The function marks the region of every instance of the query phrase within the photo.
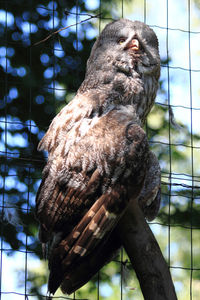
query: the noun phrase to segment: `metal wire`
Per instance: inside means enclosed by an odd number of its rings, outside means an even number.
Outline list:
[[[195,204],[200,198],[200,174],[195,172],[195,151],[199,151],[200,145],[194,129],[193,118],[195,112],[200,112],[200,107],[196,107],[194,103],[192,74],[200,72],[200,68],[193,68],[192,61],[191,40],[193,35],[200,34],[200,31],[191,31],[191,1],[187,0],[188,26],[187,30],[179,28],[173,28],[169,26],[169,18],[170,14],[169,1],[166,0],[166,27],[155,24],[149,24],[154,29],[161,29],[166,38],[167,63],[162,63],[162,67],[167,73],[167,101],[162,101],[157,97],[156,108],[165,111],[168,119],[167,131],[168,139],[160,140],[157,134],[149,141],[152,148],[159,152],[156,147],[160,147],[166,151],[167,167],[162,170],[162,195],[163,199],[162,208],[163,220],[162,218],[150,223],[151,227],[157,226],[167,230],[167,260],[173,276],[173,271],[185,271],[190,272],[189,299],[197,300],[194,295],[194,272],[200,272],[200,267],[194,263],[195,259],[194,242],[195,234],[200,231],[200,225],[196,221]],[[2,112],[0,116],[0,127],[2,131],[0,142],[4,141],[4,148],[0,149],[1,175],[2,183],[0,209],[1,232],[0,249],[0,300],[18,296],[22,299],[46,299],[46,295],[43,289],[35,292],[31,285],[31,273],[29,269],[29,260],[36,252],[35,248],[31,249],[30,244],[31,235],[27,226],[23,223],[25,234],[24,244],[16,249],[11,247],[7,240],[7,230],[9,223],[6,213],[13,209],[16,215],[22,215],[27,218],[34,213],[33,196],[33,181],[36,186],[41,176],[41,171],[45,163],[45,157],[33,151],[27,151],[25,146],[19,151],[19,147],[9,146],[9,137],[17,132],[18,128],[22,128],[21,134],[25,136],[29,146],[35,142],[31,131],[38,130],[38,125],[33,122],[35,87],[39,95],[43,92],[52,97],[51,104],[53,108],[49,118],[51,119],[55,114],[59,102],[56,97],[57,92],[68,92],[75,93],[78,79],[72,87],[57,87],[57,65],[58,59],[55,55],[55,51],[62,51],[55,43],[56,39],[54,35],[48,44],[44,44],[41,53],[50,53],[49,58],[53,73],[50,84],[48,80],[41,83],[36,87],[27,82],[22,80],[17,76],[10,78],[8,52],[13,46],[17,52],[27,49],[29,72],[34,68],[34,47],[24,46],[9,36],[9,5],[13,5],[13,1],[0,1],[5,12],[3,41],[5,49],[5,58],[4,77],[0,78],[0,83],[3,87],[3,93]],[[10,253],[23,255],[21,269],[23,273],[23,292],[20,288],[14,291],[4,289],[4,274],[6,273],[5,260]],[[172,32],[185,33],[188,37],[188,68],[172,64],[170,60],[170,52],[169,39]],[[173,243],[172,238],[174,229],[190,231],[190,255],[188,259],[190,266],[183,266],[173,259]],[[174,69],[188,74],[190,101],[188,105],[171,103],[171,94],[173,87],[171,73]],[[27,101],[27,111],[24,111],[25,117],[19,118],[10,118],[9,93],[10,87],[17,86],[18,89],[25,88],[25,84],[30,84],[26,100],[21,101]],[[185,112],[190,110],[190,119],[189,138],[182,137],[174,142],[173,136],[174,131],[170,113],[171,108],[176,109],[181,108]],[[82,1],[75,0],[75,10],[71,11],[76,20],[75,29],[75,49],[77,57],[80,50],[80,43],[82,39],[79,22],[81,17],[93,15],[90,11],[86,12],[81,9]],[[185,152],[190,151],[190,171],[176,172],[173,168],[176,159],[173,155],[173,148],[183,147]],[[122,249],[119,258],[115,259],[120,276],[118,287],[118,299],[126,299],[126,293],[123,280],[124,272],[124,262],[126,255]],[[22,176],[27,188],[26,190],[14,196],[25,199],[23,205],[17,206],[12,200],[13,195],[8,188],[8,181],[22,184]],[[50,6],[38,5],[37,9],[46,10],[52,20],[52,32],[58,29],[56,24],[58,3],[54,0]],[[98,10],[98,28],[100,32],[104,23],[113,20],[113,14],[103,15],[105,2],[100,0]],[[101,270],[96,276],[95,291],[95,299],[103,299],[102,292],[104,286],[104,274]],[[181,210],[185,209],[186,204],[190,203],[189,218],[184,223],[179,219],[174,219],[174,206]],[[142,20],[147,24],[148,5],[151,1],[144,0],[142,4],[143,10]],[[43,18],[35,10],[34,14],[29,16],[29,34],[32,34],[32,24],[36,18]],[[120,6],[119,17],[126,17],[126,1],[120,0]],[[54,299],[83,299],[77,292],[70,296],[55,296]],[[22,12],[34,10],[32,2],[23,6]],[[40,127],[40,131],[46,131],[48,124],[44,122]],[[75,78],[79,78],[81,72],[76,67]],[[184,204],[176,203],[177,199],[184,199]],[[24,43],[28,42],[30,36],[22,38]],[[16,32],[18,22],[23,22],[16,19]],[[148,128],[148,137],[152,129]],[[87,299],[94,300],[88,295]],[[10,173],[11,169],[15,173]],[[21,108],[20,103],[18,109]]]

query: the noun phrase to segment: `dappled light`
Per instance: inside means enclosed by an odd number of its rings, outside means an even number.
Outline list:
[[[200,134],[199,122],[200,114],[199,88],[200,54],[199,49],[200,23],[199,19],[200,9],[198,1],[153,1],[134,1],[128,0],[96,1],[23,1],[14,0],[10,1],[1,1],[0,18],[0,69],[1,75],[0,120],[0,186],[1,258],[0,267],[1,281],[0,300],[14,299],[19,300],[26,299],[41,300],[46,298],[48,268],[38,238],[38,224],[35,218],[35,196],[41,181],[42,171],[47,158],[47,152],[37,152],[37,146],[54,117],[74,96],[84,78],[86,65],[93,43],[106,24],[112,20],[123,17],[133,20],[138,19],[149,25],[156,33],[159,39],[162,70],[160,80],[160,85],[155,105],[149,115],[145,126],[151,150],[157,155],[162,171],[162,194],[161,207],[158,217],[150,225],[164,255],[171,272],[178,298],[182,300],[198,300],[200,280],[200,247],[199,243],[200,229]],[[125,251],[121,250],[116,258],[107,265],[90,281],[73,295],[64,297],[60,290],[55,294],[60,299],[107,299],[112,300],[121,299],[143,299],[139,284]],[[49,36],[54,32],[65,27],[67,28]]]

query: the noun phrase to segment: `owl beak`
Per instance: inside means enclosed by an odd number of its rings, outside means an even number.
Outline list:
[[[135,51],[138,51],[139,49],[139,41],[136,39],[131,40],[126,46],[126,49],[131,49]]]

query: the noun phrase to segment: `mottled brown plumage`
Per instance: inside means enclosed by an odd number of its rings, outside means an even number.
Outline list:
[[[123,19],[107,25],[94,45],[87,66],[86,76],[74,99],[54,118],[46,134],[39,144],[39,150],[46,150],[49,154],[48,161],[43,172],[43,178],[37,194],[36,205],[36,215],[40,223],[39,237],[42,243],[50,246],[48,258],[50,273],[48,287],[50,293],[55,293],[60,284],[64,292],[70,293],[80,287],[106,263],[121,245],[114,230],[118,222],[125,211],[130,198],[137,199],[146,217],[153,220],[159,209],[160,169],[157,159],[149,150],[146,134],[141,127],[144,123],[147,115],[153,105],[157,90],[160,71],[160,62],[158,50],[158,43],[155,33],[146,25],[138,21],[133,22]]]

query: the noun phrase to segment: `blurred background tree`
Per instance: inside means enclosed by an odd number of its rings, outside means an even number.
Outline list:
[[[37,145],[56,113],[72,99],[84,77],[86,62],[95,39],[106,23],[123,16],[127,18],[134,12],[141,16],[140,20],[146,20],[148,9],[146,1],[141,5],[141,1],[124,0],[100,1],[66,1],[62,0],[52,1],[34,1],[14,0],[10,1],[0,1],[0,78],[0,130],[1,194],[0,198],[1,228],[1,277],[0,284],[2,293],[0,299],[10,299],[10,292],[19,293],[15,299],[24,299],[24,294],[35,296],[30,299],[43,299],[46,292],[47,272],[47,263],[43,261],[41,249],[37,236],[38,226],[34,216],[35,195],[40,182],[41,172],[45,163],[46,153],[37,153]],[[199,132],[193,129],[195,124],[185,122],[184,113],[182,120],[175,121],[171,109],[175,110],[170,100],[170,65],[174,58],[169,56],[167,51],[161,58],[164,71],[160,81],[160,88],[155,106],[149,116],[146,127],[151,147],[159,159],[162,169],[162,202],[159,216],[151,227],[170,266],[177,292],[181,300],[196,299],[200,282],[200,248],[199,244],[200,212],[199,204],[200,194],[199,188],[200,174],[198,167],[200,163],[199,151],[200,147]],[[137,281],[129,263],[124,263],[128,257],[122,250],[116,259],[101,270],[99,274],[72,297],[88,299],[120,299],[123,294],[123,299],[143,299]],[[69,27],[43,42],[36,44],[53,32],[63,27]],[[16,290],[8,289],[8,277],[12,282]],[[184,109],[189,110],[192,118],[192,104],[190,95],[190,105]],[[184,99],[179,99],[179,105],[184,107]],[[100,17],[83,21],[100,13]],[[56,295],[62,295],[59,290]],[[195,7],[195,12],[200,13]]]

